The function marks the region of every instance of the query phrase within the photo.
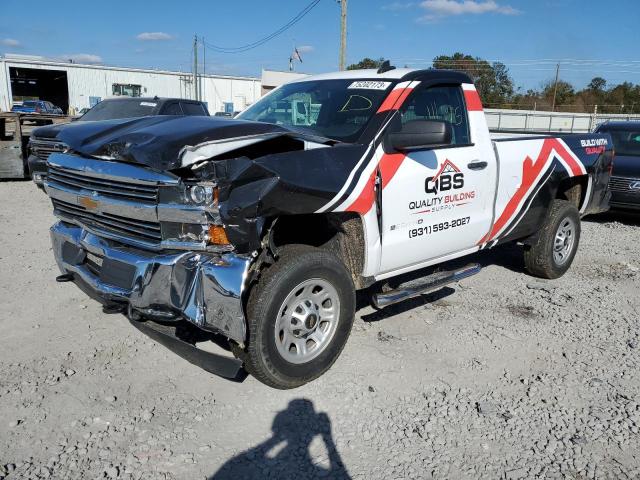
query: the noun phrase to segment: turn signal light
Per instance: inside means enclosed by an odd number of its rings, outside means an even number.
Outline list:
[[[209,243],[216,245],[229,245],[230,243],[227,236],[226,232],[223,226],[219,225],[210,225],[208,230],[209,238]]]

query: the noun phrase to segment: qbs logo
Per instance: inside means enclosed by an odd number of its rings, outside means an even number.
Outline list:
[[[443,164],[438,172],[435,176],[426,178],[425,183],[425,193],[435,194],[454,189],[460,189],[464,187],[464,175],[452,162],[447,159]]]

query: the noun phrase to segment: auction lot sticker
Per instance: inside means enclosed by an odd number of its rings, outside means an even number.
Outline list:
[[[391,82],[379,81],[371,80],[373,81],[355,81],[347,88],[352,89],[362,89],[381,90],[385,90],[389,86]]]

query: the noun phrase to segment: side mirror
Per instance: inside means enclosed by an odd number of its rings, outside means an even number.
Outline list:
[[[391,133],[388,136],[389,142],[394,149],[400,151],[407,151],[438,146],[442,146],[451,144],[452,135],[451,126],[447,123],[442,121],[422,120],[414,120],[406,123],[399,132]]]

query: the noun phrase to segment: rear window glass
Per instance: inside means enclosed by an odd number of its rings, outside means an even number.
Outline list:
[[[640,128],[632,130],[612,130],[608,131],[612,138],[616,155],[633,156],[640,156]]]
[[[122,100],[105,100],[97,104],[78,120],[87,121],[108,120],[113,119],[143,117],[154,114],[157,103],[150,101],[141,101],[140,99]]]
[[[24,101],[23,104],[23,106],[29,107],[33,107],[37,106],[38,102],[34,101]]]
[[[175,102],[168,105],[163,109],[162,114],[165,115],[183,115],[183,113],[181,109],[179,103]]]
[[[204,108],[201,104],[193,103],[182,103],[182,107],[185,115],[198,116],[203,116],[207,114]]]

